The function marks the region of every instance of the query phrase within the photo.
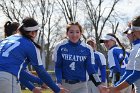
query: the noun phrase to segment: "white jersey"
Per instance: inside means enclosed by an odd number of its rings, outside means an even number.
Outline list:
[[[136,65],[135,65],[136,60],[135,59],[137,55],[137,59],[139,59],[139,54],[138,51],[140,46],[140,44],[137,44],[132,47],[132,50],[130,51],[129,60],[126,68],[127,70],[134,70]],[[138,69],[138,67],[136,69]],[[138,62],[138,60],[137,61]],[[139,61],[140,61],[140,60]],[[140,63],[140,62],[139,62]],[[138,63],[137,64],[138,64]],[[140,64],[139,64],[140,65]],[[135,65],[135,66],[134,66]]]
[[[135,65],[134,63],[135,67],[134,70],[140,71],[140,45],[139,48],[136,54],[135,59]]]

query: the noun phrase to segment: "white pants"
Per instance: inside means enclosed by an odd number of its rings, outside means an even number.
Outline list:
[[[95,86],[92,81],[88,81],[87,86],[88,84],[88,93],[100,93],[99,89],[97,89],[99,88]]]
[[[65,83],[63,80],[62,85],[63,86],[70,91],[68,92],[66,93],[88,93],[87,82],[82,82],[74,84],[71,84]]]
[[[21,93],[21,91],[19,83],[17,83],[17,78],[13,75],[9,73],[1,71],[0,72],[0,93]]]
[[[139,79],[134,83],[135,87],[135,91],[136,93],[140,93],[140,79]]]

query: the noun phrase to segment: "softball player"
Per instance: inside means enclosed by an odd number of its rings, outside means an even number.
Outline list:
[[[133,45],[132,49],[130,53],[129,60],[127,67],[127,71],[125,76],[123,76],[123,81],[120,82],[117,86],[113,87],[112,87],[109,89],[113,92],[111,93],[119,93],[117,92],[127,87],[133,83],[135,83],[137,88],[136,89],[136,93],[140,93],[140,84],[139,86],[140,82],[139,84],[140,80],[140,68],[139,70],[140,62],[140,54],[139,56],[140,52],[140,16],[138,16],[132,20],[131,26],[131,30],[127,31],[126,33],[128,38]]]
[[[22,85],[26,86],[29,90],[33,91],[33,93],[37,93],[36,92],[40,93],[41,91],[41,90],[34,86],[32,83],[38,83],[39,85],[43,85],[44,88],[47,88],[47,86],[45,86],[45,85],[40,78],[37,77],[30,73],[28,73],[30,72],[25,69],[27,68],[21,70],[21,71],[19,80]],[[4,26],[4,32],[5,38],[12,35],[17,33],[17,30],[20,24],[16,22],[13,22],[7,21]],[[28,65],[29,62],[30,61],[26,61]]]
[[[134,65],[134,60],[132,60],[134,56],[131,55],[129,58],[130,53],[126,52],[128,53],[128,58],[129,56],[128,60],[130,60],[127,62],[130,62],[131,59],[131,66],[128,67],[127,65],[126,70],[123,76],[115,85],[116,86],[117,86],[123,81],[131,74],[133,73]],[[132,36],[130,29],[131,31],[131,23],[129,23],[127,29],[122,33],[125,34],[126,34],[128,39],[129,39],[130,43],[134,42],[133,41],[133,34]],[[134,87],[136,86],[132,85],[133,86],[132,89],[130,85],[129,87],[131,88],[130,91],[135,90]],[[135,47],[133,47],[132,46],[132,50],[136,50],[134,49],[133,48]],[[134,46],[134,45],[133,44],[133,46]],[[133,62],[133,63],[132,64],[132,62]],[[129,64],[130,63],[128,63],[128,64]],[[138,82],[138,81],[137,80],[137,82]]]
[[[115,85],[115,83],[119,81],[120,79],[124,74],[126,67],[127,62],[128,64],[128,56],[125,55],[127,55],[124,48],[121,44],[118,38],[113,34],[107,34],[103,39],[102,37],[101,42],[105,44],[105,45],[108,50],[108,60],[110,71],[110,77],[112,77],[112,84]],[[130,91],[128,92],[128,90],[132,89],[130,88],[126,89],[125,89],[120,92],[122,93],[129,93]],[[117,46],[117,42],[120,46],[120,47]]]
[[[0,93],[21,93],[18,83],[18,79],[20,78],[20,73],[23,67],[24,69],[26,65],[26,59],[30,60],[31,65],[33,66],[37,73],[40,79],[51,88],[54,92],[59,93],[57,92],[64,93],[65,89],[62,88],[60,92],[60,88],[56,85],[48,74],[45,70],[42,64],[41,58],[40,56],[39,45],[38,45],[34,42],[34,38],[36,37],[38,29],[38,23],[32,18],[26,18],[22,21],[22,25],[19,28],[19,33],[13,35],[4,39],[0,44],[0,83]]]
[[[92,47],[94,51],[93,50],[95,59],[95,66],[94,64],[95,69],[98,73],[101,79],[102,85],[106,85],[107,87],[106,76],[106,61],[105,57],[102,53],[97,51],[96,45],[96,41],[93,39],[89,39],[88,41],[87,39],[87,44],[88,44]],[[100,93],[98,88],[92,83],[90,79],[89,78],[88,85],[88,93]]]
[[[94,68],[93,67],[94,61],[94,57],[92,49],[90,46],[80,40],[80,38],[82,34],[82,28],[78,22],[74,23],[71,23],[67,25],[67,31],[66,33],[69,39],[67,40],[65,40],[57,45],[54,51],[53,59],[55,63],[55,72],[57,80],[57,82],[59,85],[64,87],[70,91],[67,93],[88,93],[86,73],[88,72],[89,76],[94,83],[99,89],[101,93],[105,93],[107,92],[106,87],[100,86],[101,82],[98,75],[94,72],[96,72]]]

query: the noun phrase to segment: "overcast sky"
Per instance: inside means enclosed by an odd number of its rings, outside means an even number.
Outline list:
[[[122,1],[118,4],[116,5],[118,6],[116,6],[119,11],[123,13],[126,13],[128,17],[129,15],[130,18],[135,16],[136,15],[140,14],[140,2],[139,4],[140,0],[120,0]]]
[[[118,6],[115,6],[118,12],[121,12],[118,14],[122,13],[125,14],[129,19],[130,17],[129,21],[130,20],[135,16],[140,14],[140,2],[139,4],[140,0],[121,0],[121,2],[118,2],[120,3],[116,5]],[[0,13],[1,14],[0,17],[0,28],[2,27],[2,29],[4,24],[7,20],[7,18],[3,15],[5,14],[2,14],[1,10]],[[1,31],[2,32],[0,29],[0,36],[1,35]]]
[[[140,0],[122,0],[119,2],[120,3],[116,5],[118,6],[115,6],[117,10],[121,13],[125,13],[126,15],[127,16],[131,18],[135,16],[136,15],[140,14],[140,2],[139,4]],[[3,16],[5,15],[1,13],[1,10],[0,13],[1,14],[0,17],[0,28],[3,24],[3,21],[4,23],[7,19]]]

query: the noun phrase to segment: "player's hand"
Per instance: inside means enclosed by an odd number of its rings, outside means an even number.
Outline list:
[[[112,86],[107,89],[109,89],[109,93],[122,93],[114,88],[116,87],[112,87]]]
[[[42,93],[41,90],[41,88],[40,87],[36,87],[31,91],[34,93]]]
[[[107,83],[103,82],[100,84],[103,86],[107,86]]]
[[[43,89],[48,89],[49,88],[44,82],[41,87]]]
[[[58,93],[66,93],[70,90],[64,88],[60,88],[60,92]]]
[[[56,84],[60,87],[60,92],[58,93],[67,93],[69,90],[65,88],[60,84]]]
[[[109,88],[107,86],[99,85],[98,86],[100,93],[109,93]]]

